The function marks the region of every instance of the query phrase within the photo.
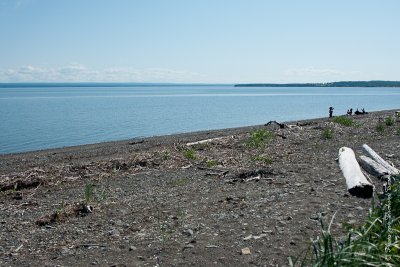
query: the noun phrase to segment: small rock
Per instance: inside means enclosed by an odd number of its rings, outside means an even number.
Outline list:
[[[246,247],[244,248],[242,248],[241,251],[242,255],[250,255],[251,253],[250,248]]]
[[[132,246],[129,247],[129,251],[132,251],[137,250],[137,247],[136,247],[132,245]]]
[[[183,234],[190,237],[191,235],[192,237],[194,233],[193,230],[189,229],[186,229],[182,231]]]
[[[116,229],[113,229],[109,231],[108,234],[113,237],[119,237],[120,236],[120,232]]]
[[[194,245],[188,244],[184,246],[183,250],[191,248],[194,248]]]

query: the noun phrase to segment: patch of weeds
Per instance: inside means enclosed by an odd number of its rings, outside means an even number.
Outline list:
[[[355,125],[355,123],[351,118],[344,116],[341,116],[333,118],[333,122],[334,122],[347,127],[350,127]]]
[[[271,131],[264,129],[260,129],[251,133],[250,137],[249,138],[246,142],[246,143],[249,147],[256,148],[262,147],[264,146],[271,141],[273,137],[273,133]]]
[[[161,155],[161,159],[164,161],[171,159],[169,158],[171,157],[169,152],[167,151],[162,151]]]
[[[89,183],[88,182],[85,186],[84,191],[84,199],[86,203],[88,203],[92,201],[93,199],[94,201],[94,188],[93,184]]]
[[[332,139],[334,136],[334,130],[331,128],[328,128],[324,129],[321,135],[323,139]]]
[[[271,157],[267,157],[258,155],[259,156],[256,156],[252,157],[253,162],[254,161],[258,161],[263,163],[269,165],[273,163],[273,159]]]
[[[333,218],[327,227],[320,217],[321,229],[321,233],[316,239],[312,240],[309,250],[294,261],[289,258],[289,262],[290,266],[385,266],[400,266],[400,241],[397,237],[400,233],[400,183],[395,181],[400,177],[391,177],[393,182],[385,193],[373,198],[372,208],[369,213],[368,217],[362,225],[358,227],[354,227],[346,224],[347,232],[345,239],[337,239],[331,232],[331,227]],[[379,200],[377,204],[373,204],[375,200]]]
[[[206,163],[207,167],[210,168],[215,166],[218,165],[218,162],[214,160],[208,159],[207,158]]]
[[[383,133],[385,129],[383,124],[381,123],[380,123],[375,127],[377,128],[375,128],[377,132],[382,133]]]
[[[399,126],[396,130],[397,135],[400,135],[400,128]]]
[[[394,119],[391,117],[387,117],[385,120],[386,127],[387,126],[393,126],[394,124]]]
[[[195,160],[197,158],[196,153],[193,149],[188,149],[183,152],[184,157],[190,160]]]

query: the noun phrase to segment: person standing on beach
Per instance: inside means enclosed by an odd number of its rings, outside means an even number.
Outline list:
[[[329,118],[332,118],[333,116],[333,110],[334,108],[333,107],[329,107]]]

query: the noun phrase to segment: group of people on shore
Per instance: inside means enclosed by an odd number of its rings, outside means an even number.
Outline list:
[[[363,107],[360,112],[358,109],[358,107],[354,113],[354,115],[359,115],[368,114],[368,111],[367,113]],[[329,107],[329,118],[332,118],[333,116],[333,112],[334,108],[333,107]],[[348,116],[352,116],[353,114],[353,108],[351,108],[347,110],[347,114]]]
[[[367,114],[368,112],[367,113],[363,107],[360,112],[358,109],[357,107],[357,109],[354,113],[354,115],[358,115]],[[348,111],[347,109],[347,115],[351,116],[352,114],[353,116],[353,110],[351,107]]]

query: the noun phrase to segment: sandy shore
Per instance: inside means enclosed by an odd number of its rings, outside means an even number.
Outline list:
[[[0,156],[0,185],[2,189],[0,196],[0,266],[84,266],[88,265],[111,266],[212,266],[287,266],[287,256],[295,256],[308,247],[308,241],[319,232],[318,215],[330,220],[335,211],[334,231],[340,234],[343,230],[343,223],[356,224],[361,222],[367,214],[372,201],[351,196],[347,193],[345,182],[335,160],[340,146],[352,147],[358,156],[362,154],[361,145],[365,142],[386,159],[400,167],[400,120],[394,117],[395,110],[389,110],[351,117],[356,125],[347,127],[326,118],[289,122],[281,130],[277,125],[236,128],[121,141]],[[272,133],[271,139],[258,147],[249,146],[250,135],[258,129],[266,129]],[[187,143],[212,138],[219,138],[211,142],[187,147]],[[93,206],[93,213],[86,213],[81,208],[83,204]],[[387,126],[384,121],[389,117],[394,118],[394,126]],[[324,133],[329,128],[333,134],[327,137]],[[374,180],[376,187],[380,191],[380,181]]]

